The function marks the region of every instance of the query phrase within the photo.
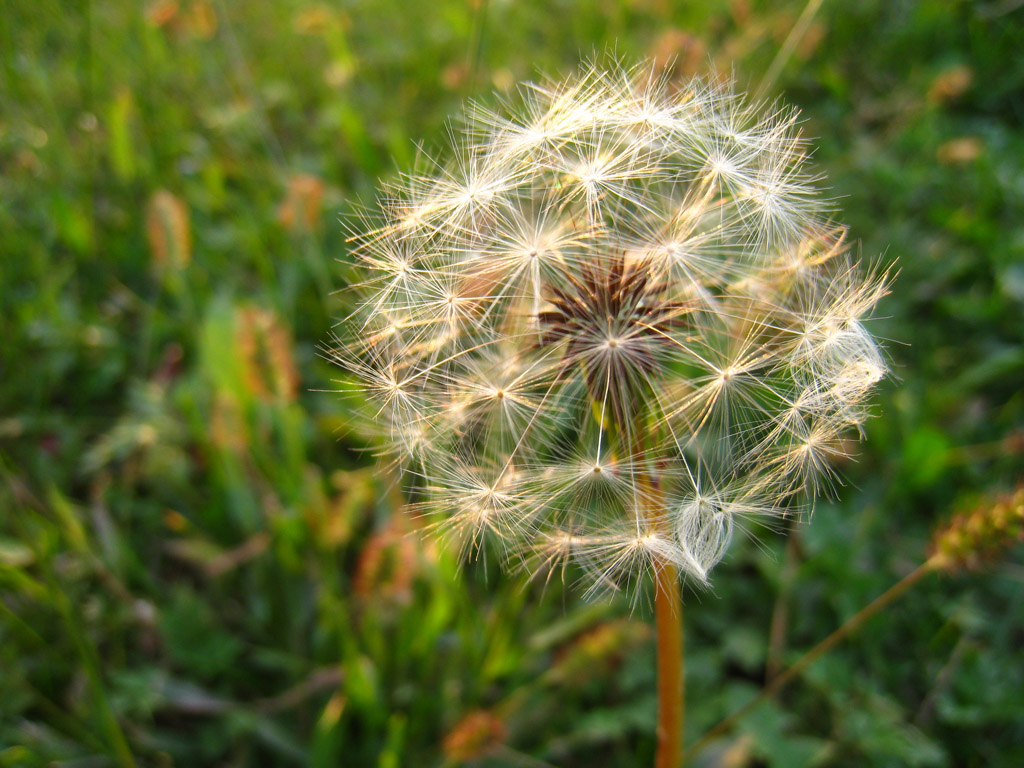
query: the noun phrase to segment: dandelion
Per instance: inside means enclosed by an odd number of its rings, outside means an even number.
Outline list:
[[[575,564],[587,594],[654,583],[662,661],[662,619],[677,613],[679,576],[704,585],[744,520],[770,521],[799,511],[837,480],[831,467],[868,414],[865,397],[885,372],[883,357],[862,321],[886,290],[887,276],[861,270],[817,190],[793,109],[752,107],[727,85],[699,79],[677,84],[652,66],[598,68],[595,64],[567,81],[525,86],[522,105],[506,117],[475,105],[450,163],[404,178],[382,198],[383,225],[355,234],[354,251],[367,270],[360,304],[331,354],[374,399],[373,415],[391,455],[406,470],[414,507],[469,554],[489,545],[542,576]]]

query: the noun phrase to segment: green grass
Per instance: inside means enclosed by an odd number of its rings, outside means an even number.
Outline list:
[[[500,745],[479,762],[492,765],[629,766],[650,764],[654,746],[654,655],[646,605],[580,603],[567,584],[529,584],[488,561],[465,565],[408,533],[415,528],[338,398],[317,346],[348,309],[345,231],[339,219],[373,202],[375,184],[445,142],[445,122],[467,97],[489,101],[516,81],[572,69],[581,57],[613,47],[624,58],[675,54],[680,70],[718,65],[755,89],[804,7],[803,3],[434,2],[73,2],[4,0],[0,22],[0,766],[439,766],[470,753],[467,721]],[[1024,12],[1004,2],[825,2],[767,92],[801,106],[822,169],[864,256],[901,271],[872,329],[887,339],[896,377],[885,385],[858,460],[841,468],[848,483],[792,536],[736,542],[708,592],[687,593],[689,741],[744,702],[762,684],[773,608],[788,605],[785,658],[791,661],[923,558],[932,528],[954,510],[1020,479],[1024,392]],[[1015,766],[1024,763],[1023,560],[1019,551],[982,573],[930,581],[812,669],[777,702],[752,712],[728,742],[748,765]]]

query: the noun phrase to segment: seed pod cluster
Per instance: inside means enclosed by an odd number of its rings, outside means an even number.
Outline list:
[[[970,511],[956,516],[933,536],[931,561],[937,566],[951,572],[966,569],[974,570],[995,559],[1005,550],[1024,539],[1024,486],[1020,486],[1012,493],[982,500]]]

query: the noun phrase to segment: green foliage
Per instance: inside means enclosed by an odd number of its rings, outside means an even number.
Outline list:
[[[654,657],[646,606],[580,604],[558,580],[526,585],[487,559],[461,568],[449,554],[421,544],[386,471],[374,468],[371,446],[329,393],[334,374],[315,349],[347,307],[345,234],[338,220],[372,199],[376,179],[417,162],[416,140],[440,144],[446,119],[467,96],[485,100],[540,71],[562,72],[613,41],[622,57],[675,55],[680,72],[716,64],[755,89],[804,3],[398,3],[226,3],[201,0],[89,3],[11,0],[0,13],[0,712],[0,766],[333,765],[639,765],[653,755]],[[825,2],[770,90],[801,107],[823,171],[863,252],[901,270],[872,330],[886,339],[898,379],[886,386],[858,461],[840,469],[850,483],[787,543],[770,530],[733,546],[710,591],[686,596],[690,740],[757,693],[772,652],[790,662],[923,558],[931,528],[974,493],[1010,485],[1019,475],[1024,432],[1024,62],[1024,14],[1010,2]],[[1024,764],[1024,677],[1018,651],[1024,626],[1020,552],[988,573],[927,581],[710,750],[749,765],[1012,766]],[[768,626],[786,605],[785,646],[769,648]]]

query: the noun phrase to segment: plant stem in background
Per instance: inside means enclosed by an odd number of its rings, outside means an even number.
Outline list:
[[[779,589],[772,614],[765,674],[765,684],[769,683],[782,671],[784,653],[785,653],[791,601],[798,563],[799,535],[799,527],[792,520],[789,528],[783,568],[780,577]]]
[[[888,606],[912,587],[923,577],[941,566],[940,560],[935,556],[923,563],[858,612],[786,670],[777,676],[755,697],[739,709],[721,721],[686,750],[686,755],[692,755],[698,752],[714,739],[727,732],[745,715],[763,701],[773,696],[815,661],[829,651],[877,613]]]
[[[959,639],[953,649],[948,660],[939,671],[934,683],[924,698],[913,719],[913,723],[919,727],[926,724],[930,719],[939,696],[949,685],[964,653],[972,644],[969,634],[965,633]]]
[[[473,17],[472,32],[467,64],[468,77],[466,81],[470,94],[474,94],[477,87],[486,32],[486,24],[488,9],[488,0],[478,0]]]
[[[809,0],[807,4],[788,35],[771,63],[755,93],[755,98],[762,98],[773,85],[806,33],[824,0]]]
[[[104,684],[101,659],[94,645],[90,642],[78,616],[65,591],[61,588],[48,563],[47,582],[55,606],[60,614],[67,632],[78,654],[91,689],[98,722],[114,764],[123,768],[137,768],[132,752],[124,733],[111,706]]]
[[[678,768],[682,765],[685,694],[682,611],[678,573],[676,567],[666,562],[658,569],[655,580],[655,602],[657,642],[658,711],[656,768]]]

